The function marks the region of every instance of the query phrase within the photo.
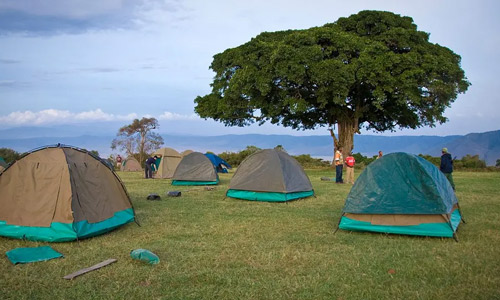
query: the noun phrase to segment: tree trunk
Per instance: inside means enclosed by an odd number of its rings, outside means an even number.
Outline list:
[[[357,120],[348,119],[346,120],[342,120],[338,122],[338,132],[337,137],[334,132],[333,129],[329,129],[331,135],[333,139],[334,147],[334,154],[337,149],[342,148],[344,152],[342,152],[344,157],[351,155],[354,147],[354,134],[358,131],[357,124]],[[334,163],[334,160],[331,161]]]

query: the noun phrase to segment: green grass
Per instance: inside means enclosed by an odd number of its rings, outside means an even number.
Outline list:
[[[318,197],[283,203],[271,203],[244,201],[223,197],[232,174],[222,174],[220,185],[210,192],[201,187],[170,186],[170,180],[143,180],[140,173],[119,173],[125,183],[134,205],[141,226],[129,224],[108,234],[78,242],[49,244],[56,250],[64,254],[65,258],[23,265],[12,265],[5,256],[0,261],[0,299],[317,299],[500,299],[500,173],[481,173],[459,172],[454,173],[458,196],[467,224],[461,224],[458,233],[459,242],[449,239],[348,232],[340,230],[334,234],[343,204],[351,186],[320,181],[321,176],[334,176],[334,170],[307,170]],[[162,261],[157,265],[150,265],[130,259],[129,252],[137,248],[146,248],[157,254]],[[95,264],[109,258],[117,258],[119,262],[68,281],[61,278],[75,271]],[[48,244],[26,241],[0,238],[0,253],[19,247],[34,247]],[[165,197],[166,191],[181,190],[183,196],[176,198]],[[147,201],[146,196],[151,193],[162,195],[162,201]]]

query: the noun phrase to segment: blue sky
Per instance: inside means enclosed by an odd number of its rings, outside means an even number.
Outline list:
[[[229,128],[210,120],[202,120],[194,114],[194,97],[209,93],[213,74],[209,69],[213,55],[246,42],[263,31],[308,28],[325,24],[366,9],[385,10],[412,17],[420,30],[430,33],[430,41],[450,48],[462,57],[462,67],[472,85],[446,112],[449,122],[434,128],[398,131],[393,135],[450,135],[499,130],[498,115],[500,111],[497,88],[497,73],[500,67],[500,57],[497,53],[500,46],[500,5],[498,1],[429,0],[413,1],[335,0],[285,1],[262,0],[246,1],[214,0],[210,1],[192,0],[181,1],[173,0],[0,0],[0,128],[36,126],[93,126],[115,130],[136,118],[152,116],[160,120],[160,132],[199,135],[238,134],[249,133],[308,135],[328,134],[325,128],[307,131],[297,131],[272,125]]]

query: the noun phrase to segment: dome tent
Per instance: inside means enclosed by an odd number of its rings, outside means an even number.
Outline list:
[[[9,166],[0,176],[0,208],[0,235],[13,238],[25,238],[29,240],[59,242],[87,238],[104,233],[135,220],[135,214],[128,195],[118,176],[111,170],[97,157],[82,149],[63,145],[42,147],[31,151]]]
[[[206,155],[210,160],[216,169],[217,173],[228,173],[227,169],[231,169],[232,167],[223,159],[216,155],[212,153],[205,153],[205,157]]]
[[[181,154],[175,150],[171,148],[162,148],[152,153],[159,158],[156,162],[157,168],[157,172],[154,173],[154,178],[172,178],[173,175],[178,165],[182,158]]]
[[[183,157],[189,154],[195,152],[192,150],[189,149],[185,150],[180,153],[182,157]]]
[[[123,161],[123,162],[120,169],[122,171],[142,171],[142,168],[140,163],[134,157],[130,156]]]
[[[173,176],[172,185],[215,185],[219,183],[219,179],[214,167],[210,160],[204,154],[197,152],[193,152],[183,157],[178,165]]]
[[[366,231],[413,235],[444,237],[453,237],[462,218],[457,199],[451,186],[446,178],[436,166],[422,158],[408,153],[394,153],[384,156],[367,166],[359,177],[348,195],[339,224],[340,229],[359,231]]]
[[[274,149],[264,149],[256,152],[249,156],[241,163],[230,182],[229,188],[226,194],[229,197],[242,199],[259,201],[280,202],[313,196],[314,192],[309,179],[300,164],[292,157],[283,151]]]

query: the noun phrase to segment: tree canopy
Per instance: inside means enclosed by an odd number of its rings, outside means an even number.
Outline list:
[[[163,144],[163,138],[158,134],[151,131],[160,127],[156,118],[146,118],[144,117],[140,120],[135,118],[131,124],[121,127],[117,133],[117,137],[112,142],[111,148],[123,150],[130,156],[134,156],[142,164],[146,158]]]
[[[195,110],[202,118],[212,118],[229,126],[244,126],[257,122],[261,124],[267,122],[297,129],[312,129],[323,126],[328,127],[336,146],[343,146],[348,153],[353,148],[353,135],[363,127],[370,130],[381,131],[429,126],[448,121],[442,114],[470,85],[460,65],[461,57],[448,48],[429,42],[429,34],[418,30],[412,19],[389,12],[375,11],[363,11],[346,18],[340,18],[334,23],[303,30],[292,30],[262,33],[245,44],[215,55],[210,68],[215,72],[211,94],[197,97]],[[332,131],[335,125],[338,130],[338,139]]]

